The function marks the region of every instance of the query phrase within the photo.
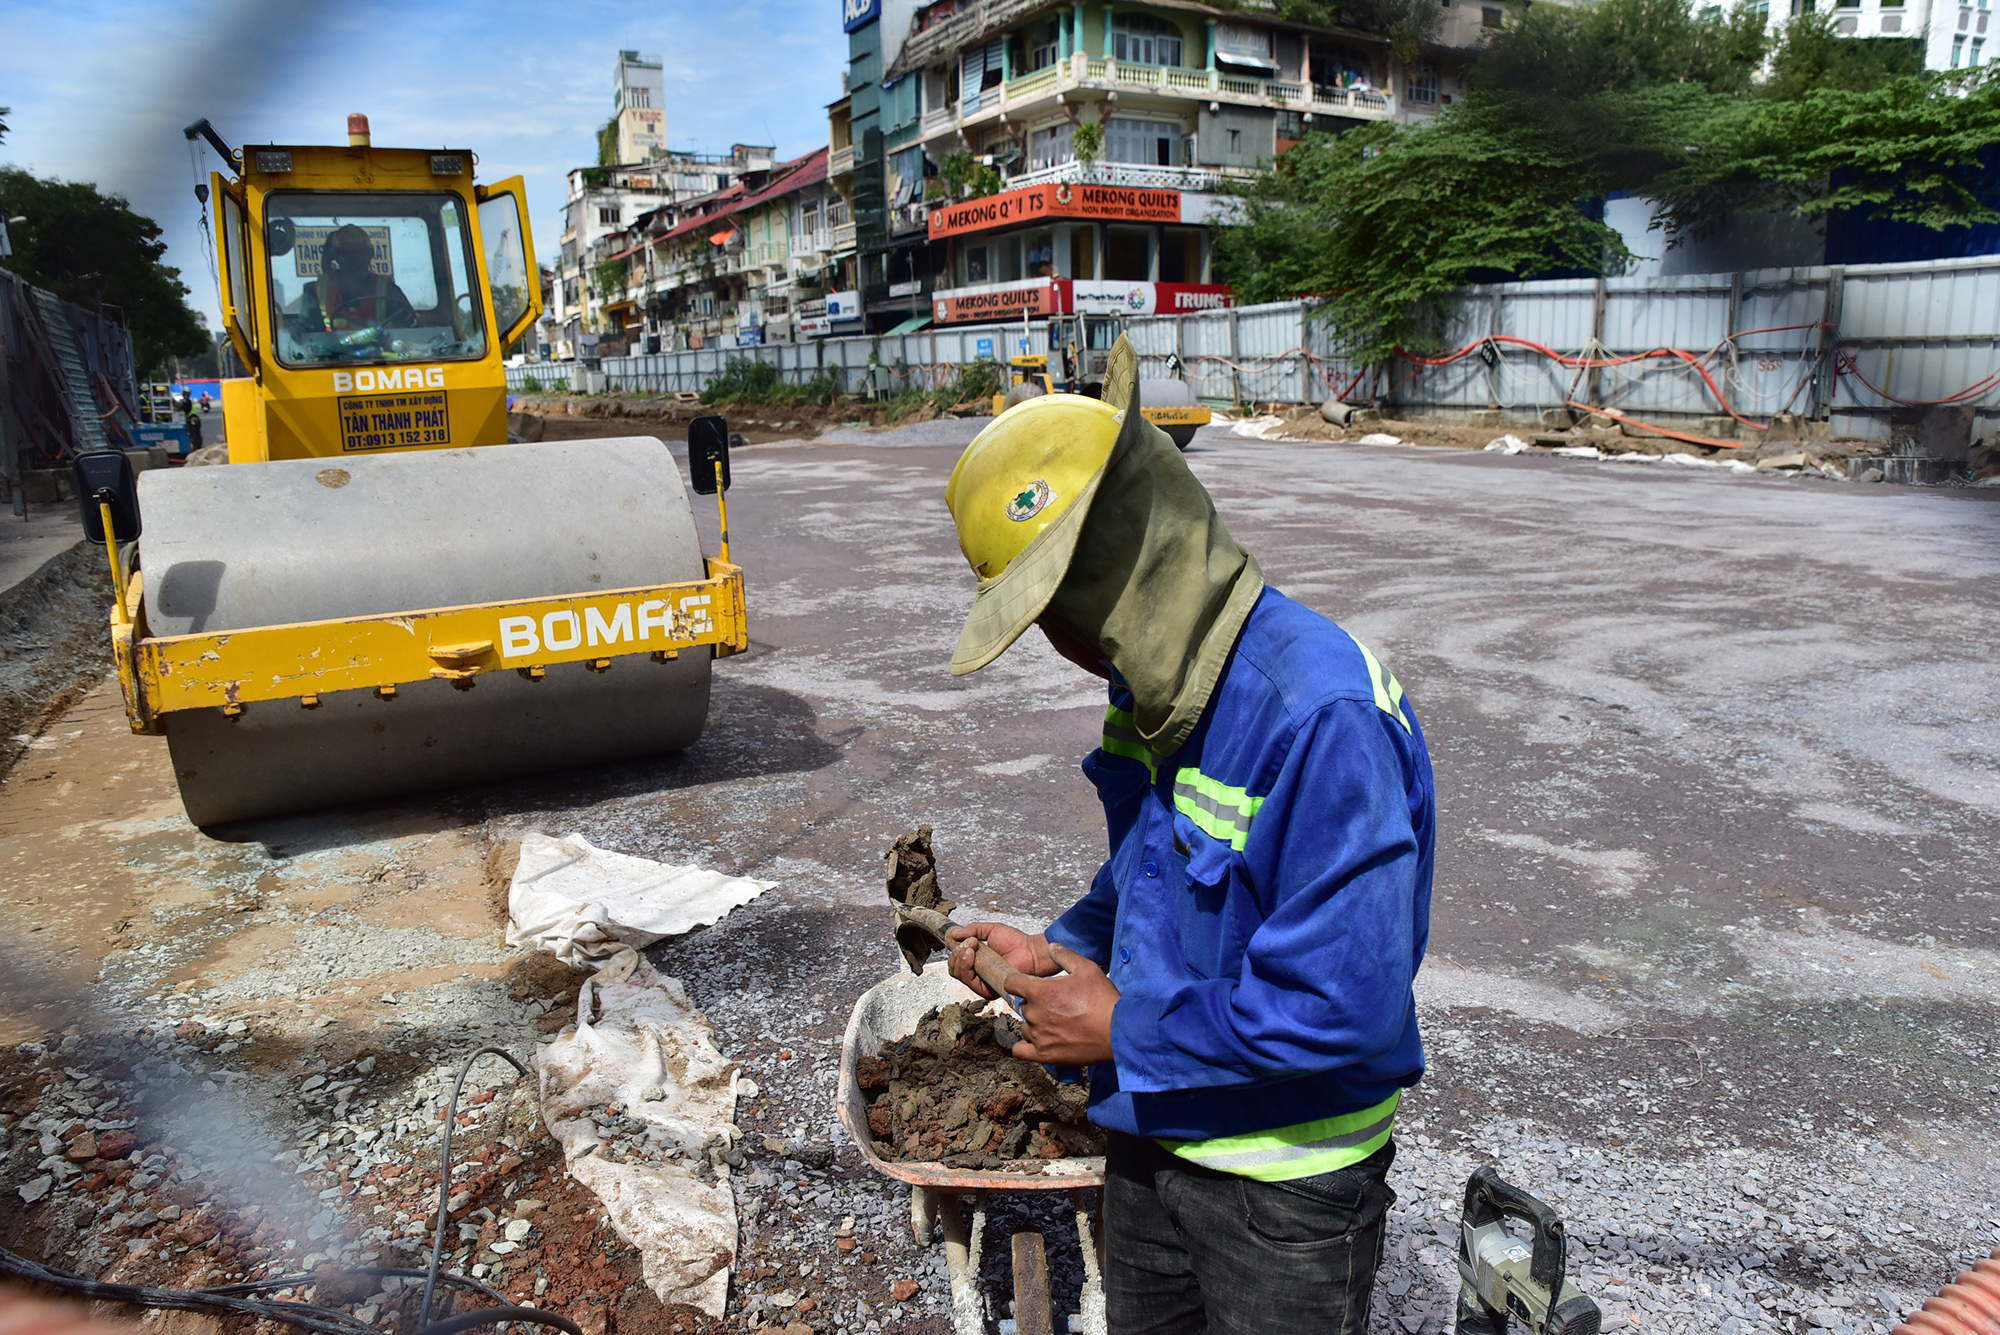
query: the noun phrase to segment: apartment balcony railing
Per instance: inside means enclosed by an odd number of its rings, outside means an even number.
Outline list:
[[[828,167],[829,175],[835,177],[852,174],[855,163],[855,149],[851,146],[831,151]]]
[[[927,229],[928,205],[920,200],[895,207],[891,213],[890,228],[892,235]]]
[[[857,244],[856,226],[852,221],[835,225],[832,230],[833,252],[838,253],[854,249]]]
[[[1395,110],[1394,98],[1378,90],[1314,85],[1239,76],[1215,70],[1156,66],[1079,55],[963,98],[956,104],[927,111],[921,120],[921,137],[931,139],[959,131],[970,123],[1019,114],[1027,105],[1079,87],[1126,88],[1227,103],[1307,111],[1322,110],[1365,119],[1388,119]]]
[[[746,248],[748,267],[776,267],[781,269],[786,267],[789,251],[785,244],[777,242],[763,242]]]
[[[831,232],[825,228],[811,231],[795,233],[790,237],[789,254],[795,258],[806,258],[829,252],[833,248]]]
[[[1212,168],[1172,167],[1100,162],[1088,164],[1071,161],[1044,167],[1007,179],[1007,189],[1027,188],[1046,184],[1083,183],[1145,189],[1173,189],[1199,193],[1214,192],[1221,187],[1226,174]]]

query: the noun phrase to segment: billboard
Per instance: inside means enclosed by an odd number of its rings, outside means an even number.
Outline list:
[[[881,16],[881,0],[843,0],[843,30],[850,34]]]
[[[980,320],[1003,320],[1059,314],[1117,315],[1130,316],[1189,313],[1226,308],[1235,305],[1234,291],[1225,285],[1126,281],[1035,279],[1025,281],[982,285],[933,292],[933,317],[939,324]]]
[[[1056,183],[1009,191],[978,199],[932,207],[928,217],[930,238],[934,239],[1051,219],[1072,219],[1177,224],[1183,222],[1183,197],[1179,190],[1076,183]]]

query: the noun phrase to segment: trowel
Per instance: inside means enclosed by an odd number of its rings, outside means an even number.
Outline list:
[[[957,905],[943,896],[937,880],[930,826],[924,825],[898,838],[888,852],[888,896],[895,902],[894,935],[902,955],[913,973],[921,973],[933,950],[949,953],[960,944],[948,935],[955,925],[949,915]],[[1017,971],[996,951],[982,941],[978,944],[973,967],[978,977],[1011,1007],[1007,983]]]

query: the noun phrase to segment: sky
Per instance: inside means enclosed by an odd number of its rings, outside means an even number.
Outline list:
[[[11,107],[0,162],[121,194],[160,225],[195,310],[219,328],[216,287],[193,186],[222,165],[212,150],[186,142],[182,127],[205,115],[228,142],[345,144],[346,115],[366,112],[377,146],[472,148],[481,182],[525,175],[536,249],[545,263],[558,252],[566,170],[595,162],[595,132],[613,112],[614,67],[620,48],[663,60],[667,142],[674,149],[725,153],[733,142],[773,144],[782,159],[826,145],[825,105],[839,98],[847,51],[838,0],[672,0],[658,3],[425,0],[422,4],[279,0],[0,0],[0,29],[8,49],[0,73],[0,105]]]

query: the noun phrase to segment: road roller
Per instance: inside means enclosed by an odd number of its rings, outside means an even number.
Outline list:
[[[229,146],[205,120],[192,125],[232,169],[209,178],[226,333],[250,376],[223,382],[228,463],[132,474],[123,454],[83,455],[77,466],[85,529],[106,547],[117,591],[110,619],[117,670],[132,731],[165,737],[186,814],[201,826],[681,750],[698,740],[706,721],[712,660],[748,648],[741,568],[728,561],[726,423],[702,418],[689,431],[693,491],[715,495],[722,522],[717,556],[702,553],[682,472],[666,444],[649,436],[509,444],[503,352],[531,329],[542,305],[522,178],[477,184],[472,151],[377,148],[357,115],[344,146]]]

